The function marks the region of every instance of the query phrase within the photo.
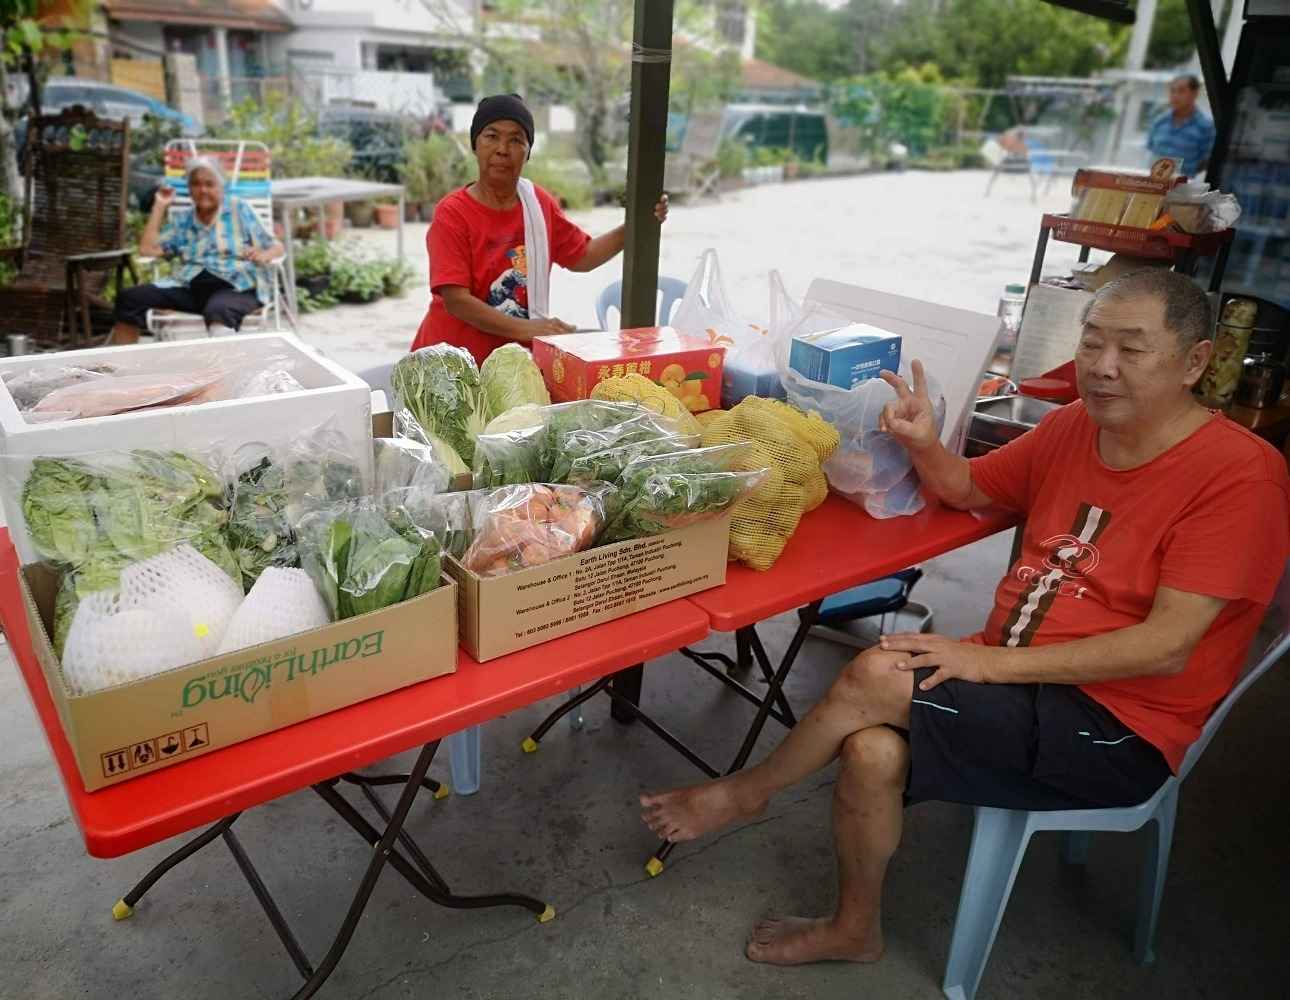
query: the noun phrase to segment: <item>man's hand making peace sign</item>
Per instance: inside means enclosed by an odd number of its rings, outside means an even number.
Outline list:
[[[886,371],[881,371],[881,378],[894,389],[897,395],[897,400],[885,406],[880,417],[879,429],[890,434],[913,454],[924,451],[939,441],[933,405],[928,392],[924,369],[920,360],[914,360],[911,365],[913,384],[912,390],[899,375]]]

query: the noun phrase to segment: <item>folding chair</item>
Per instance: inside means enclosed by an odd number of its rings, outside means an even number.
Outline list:
[[[1030,837],[1035,832],[1047,830],[1067,831],[1062,856],[1067,863],[1082,864],[1086,862],[1089,831],[1133,832],[1149,822],[1156,822],[1156,834],[1151,840],[1138,892],[1134,955],[1139,965],[1155,962],[1153,946],[1167,870],[1180,787],[1234,705],[1256,681],[1290,651],[1290,565],[1252,647],[1243,676],[1216,708],[1195,743],[1190,747],[1176,776],[1170,776],[1152,797],[1136,807],[1034,812],[984,807],[975,808],[975,823],[942,991],[949,1000],[973,1000]]]
[[[271,181],[271,154],[265,143],[243,140],[177,139],[167,143],[164,154],[165,183],[176,192],[169,211],[171,218],[194,209],[187,184],[186,167],[189,160],[198,155],[211,157],[218,162],[225,177],[225,197],[237,197],[248,205],[269,232],[273,232]],[[273,301],[243,319],[240,332],[286,332],[294,329],[295,320],[284,300],[286,276],[283,259],[272,263]],[[147,315],[147,330],[160,340],[172,340],[206,336],[207,332],[202,317],[170,310],[153,309]]]
[[[887,632],[887,617],[906,610],[918,615],[917,632],[927,632],[932,629],[933,613],[929,607],[909,600],[914,587],[923,575],[922,570],[916,567],[901,571],[888,577],[832,595],[821,604],[817,617],[818,623],[811,628],[811,635],[858,648],[869,648],[874,642],[847,627],[863,619],[879,617],[879,634]]]

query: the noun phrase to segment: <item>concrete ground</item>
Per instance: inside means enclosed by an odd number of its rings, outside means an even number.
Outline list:
[[[408,825],[459,892],[524,891],[552,901],[560,916],[544,926],[517,909],[451,913],[424,901],[390,871],[382,879],[343,962],[321,995],[345,1000],[599,998],[678,1000],[935,998],[939,993],[970,832],[969,809],[928,803],[911,808],[885,896],[888,955],[872,968],[829,965],[787,971],[756,966],[741,956],[750,922],[768,912],[820,913],[831,905],[834,881],[828,822],[832,769],[777,799],[763,819],[676,851],[660,879],[646,879],[641,865],[655,844],[636,816],[638,792],[696,780],[698,773],[641,727],[614,724],[603,698],[589,706],[583,732],[559,724],[536,755],[521,754],[519,743],[556,701],[499,718],[483,730],[484,785],[477,796],[418,800]],[[981,987],[981,998],[1268,998],[1285,996],[1290,964],[1286,947],[1290,749],[1282,721],[1290,715],[1290,675],[1284,668],[1265,679],[1235,712],[1183,791],[1154,968],[1136,968],[1129,953],[1143,834],[1097,836],[1086,870],[1063,869],[1055,835],[1041,835],[1031,844]],[[87,858],[15,669],[0,665],[0,916],[0,1000],[269,998],[290,996],[299,981],[223,846],[212,846],[158,884],[127,923],[112,922],[110,905],[179,840],[109,862]],[[717,203],[677,207],[663,248],[663,272],[687,276],[700,249],[718,245],[729,283],[753,320],[764,310],[765,271],[779,265],[796,295],[818,274],[990,312],[1003,285],[1026,276],[1038,217],[1021,180],[1004,177],[992,200],[983,201],[984,174],[909,175],[812,182],[740,192]],[[313,957],[330,941],[371,852],[311,793],[300,793],[246,814],[237,829]],[[733,755],[753,710],[675,655],[646,670],[645,708],[716,760]],[[916,596],[935,607],[937,630],[958,635],[980,626],[1010,542],[1002,535],[928,563]],[[304,335],[356,369],[394,356],[408,344],[425,303],[421,292],[373,307],[339,309],[309,318]],[[850,652],[829,642],[809,641],[787,688],[794,704],[804,709],[822,693]],[[611,275],[560,275],[552,296],[565,318],[588,324],[594,294]],[[789,640],[791,618],[765,626],[772,656]],[[595,232],[610,226],[615,213],[601,209],[578,217]],[[763,755],[780,736],[771,722],[757,749]],[[716,636],[704,647],[733,648]],[[447,778],[446,758],[431,773]]]

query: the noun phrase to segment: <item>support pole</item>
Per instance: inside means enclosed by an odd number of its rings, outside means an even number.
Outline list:
[[[665,144],[669,95],[673,0],[636,0],[633,38],[627,188],[627,214],[621,310],[623,328],[654,326],[656,319],[656,307],[660,227],[653,215],[653,207],[663,190]]]
[[[1227,104],[1228,82],[1222,59],[1215,21],[1209,0],[1187,0],[1187,6],[1205,85],[1215,124],[1221,132],[1228,109]]]

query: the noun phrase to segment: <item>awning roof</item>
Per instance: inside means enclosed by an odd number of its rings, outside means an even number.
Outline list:
[[[171,25],[191,25],[262,31],[289,31],[293,26],[287,15],[270,0],[103,0],[109,18],[121,21],[151,21]]]

